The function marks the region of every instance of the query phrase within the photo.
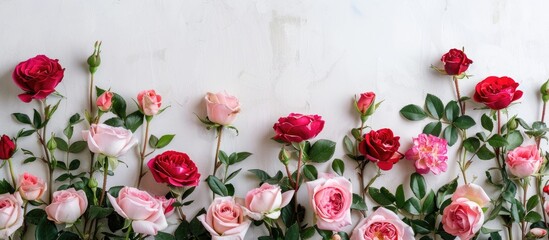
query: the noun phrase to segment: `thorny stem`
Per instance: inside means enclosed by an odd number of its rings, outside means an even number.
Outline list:
[[[139,176],[137,184],[137,187],[139,187],[143,176],[144,176],[143,169],[143,165],[144,163],[146,150],[149,136],[149,132],[150,122],[145,116],[146,120],[145,135],[142,149],[140,153],[140,165]]]
[[[461,115],[465,115],[465,102],[462,101],[459,86],[458,79],[454,76],[452,76],[453,81],[455,86],[456,93],[458,100],[459,105],[460,107]]]
[[[13,170],[12,161],[10,157],[7,161],[8,161],[9,170],[10,172],[13,185],[14,188],[17,188],[16,183],[15,176]]]

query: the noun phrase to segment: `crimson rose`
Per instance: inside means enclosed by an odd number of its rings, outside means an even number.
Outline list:
[[[64,70],[59,63],[57,59],[51,59],[44,55],[38,55],[18,64],[12,73],[12,77],[14,81],[25,93],[17,95],[24,102],[29,102],[33,99],[42,100],[55,91],[55,87],[61,82],[64,76]]]
[[[0,139],[0,159],[5,160],[10,159],[14,153],[16,148],[15,144],[7,135],[3,135]]]
[[[451,49],[448,53],[444,54],[441,59],[441,60],[444,64],[444,68],[446,73],[449,75],[459,75],[466,71],[471,63],[473,63],[473,61],[467,58],[466,54],[461,50],[455,49]]]
[[[194,162],[190,159],[188,155],[184,153],[175,151],[167,151],[151,159],[147,164],[155,180],[160,183],[166,183],[171,186],[180,187],[197,186],[199,181],[200,175]]]
[[[485,104],[489,108],[495,110],[499,110],[507,107],[512,102],[519,99],[523,95],[522,91],[515,89],[520,85],[512,79],[508,77],[500,77],[490,76],[485,79],[477,84],[475,90],[474,97],[473,97],[475,101]]]
[[[294,142],[298,143],[315,137],[322,131],[325,122],[321,118],[321,116],[315,115],[305,115],[294,113],[292,113],[288,116],[279,118],[278,122],[274,124],[273,128],[276,134],[273,138],[275,140],[290,143]]]
[[[364,155],[366,159],[377,163],[378,167],[383,170],[389,170],[394,166],[392,165],[396,163],[402,158],[402,154],[399,153],[398,150],[400,146],[399,139],[400,137],[394,135],[391,129],[384,128],[376,131],[373,130],[368,133],[364,135],[364,139],[359,143],[359,151]]]

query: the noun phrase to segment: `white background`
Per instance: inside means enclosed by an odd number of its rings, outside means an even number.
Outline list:
[[[177,135],[168,148],[188,153],[197,164],[203,177],[211,173],[215,146],[215,133],[205,129],[194,115],[205,116],[204,94],[226,90],[240,99],[242,111],[233,124],[241,130],[239,136],[229,132],[223,136],[222,149],[228,152],[247,151],[255,154],[236,167],[264,169],[272,174],[283,169],[276,157],[280,146],[269,138],[273,136],[272,126],[278,118],[293,112],[321,115],[326,121],[325,128],[318,137],[338,141],[335,157],[344,158],[340,140],[359,122],[352,106],[353,95],[368,91],[376,92],[378,100],[385,100],[376,114],[368,122],[375,129],[388,127],[401,137],[401,152],[405,152],[425,124],[405,121],[397,111],[408,103],[422,104],[426,93],[436,94],[446,102],[455,98],[451,81],[428,68],[431,64],[440,65],[440,56],[451,48],[465,47],[467,55],[474,61],[468,71],[474,77],[460,82],[464,95],[471,96],[475,83],[491,75],[512,77],[521,84],[519,88],[525,92],[520,104],[511,108],[511,114],[519,114],[529,122],[539,119],[541,105],[537,89],[549,76],[549,17],[546,13],[549,6],[548,1],[510,1],[506,0],[476,1],[397,1],[349,0],[327,1],[229,1],[211,0],[189,1],[28,1],[0,0],[0,101],[2,112],[0,116],[0,132],[14,136],[21,127],[9,116],[13,112],[31,113],[31,108],[39,106],[35,103],[24,104],[16,96],[21,92],[11,81],[11,72],[17,63],[39,54],[59,59],[66,71],[64,79],[56,89],[68,98],[63,101],[50,127],[58,136],[71,115],[86,108],[88,76],[85,60],[91,53],[94,40],[102,40],[102,64],[96,75],[96,85],[116,91],[127,98],[130,109],[136,109],[131,100],[140,90],[155,89],[171,107],[152,121],[151,130],[154,135],[173,133]],[[411,162],[404,160],[374,184],[394,190],[397,184],[407,182],[414,168]],[[130,167],[121,166],[108,185],[134,185],[138,169],[136,153],[128,153],[123,159]],[[448,172],[438,176],[426,174],[429,185],[437,187],[458,175],[454,147],[450,152]],[[207,186],[203,182],[191,197],[196,203],[184,210],[190,216],[210,202]],[[237,184],[236,195],[242,197],[259,182],[244,171],[233,181]],[[485,162],[475,161],[468,177],[479,176],[475,183],[484,184],[484,169],[493,166],[493,161]],[[25,166],[16,166],[17,172],[29,171],[45,177],[45,170],[39,161]],[[353,161],[346,159],[346,176],[352,180],[356,191],[358,187]],[[148,175],[144,188],[158,194],[166,193]],[[34,136],[20,142],[20,148],[38,149]],[[246,237],[252,240],[266,231],[255,227]],[[299,191],[299,201],[306,203],[306,188]],[[319,171],[329,171],[329,164],[318,164]],[[17,153],[15,163],[23,159],[22,153]],[[1,174],[6,177],[7,169],[1,169]],[[476,116],[479,111],[468,110]],[[367,175],[374,176],[371,168]]]

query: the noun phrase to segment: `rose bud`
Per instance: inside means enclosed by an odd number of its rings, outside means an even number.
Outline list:
[[[544,102],[548,102],[549,100],[549,80],[547,80],[540,88],[540,92],[542,99]]]
[[[324,174],[324,176],[319,176],[318,180],[307,182],[310,202],[316,217],[316,223],[319,229],[335,231],[341,231],[346,226],[351,225],[351,214],[350,209],[352,201],[352,185],[350,181],[344,177],[336,177],[330,174]]]
[[[547,234],[547,230],[542,228],[532,228],[527,235],[527,240],[530,237],[535,239],[539,239],[545,237]]]
[[[109,91],[105,91],[97,98],[96,103],[97,106],[100,111],[107,112],[111,109],[112,105],[112,103],[113,93]]]
[[[95,153],[102,154],[106,156],[113,157],[118,157],[126,153],[130,149],[137,144],[137,139],[133,135],[131,131],[120,127],[115,127],[109,126],[105,124],[92,124],[89,130],[82,131],[82,136],[85,141],[87,141],[89,150]]]
[[[140,109],[144,115],[148,116],[152,116],[156,115],[159,111],[162,103],[162,99],[160,95],[157,95],[155,91],[153,90],[145,90],[138,93],[137,100]]]
[[[490,76],[485,79],[477,84],[475,88],[475,92],[473,98],[477,102],[485,104],[489,108],[493,110],[500,110],[505,108],[511,104],[512,102],[521,98],[524,93],[516,88],[520,85],[512,79],[508,77],[500,77]]]
[[[147,164],[156,182],[161,183],[166,183],[171,186],[176,187],[188,187],[197,186],[201,175],[200,174],[194,162],[190,159],[188,155],[184,153],[175,151],[167,151],[152,158]]]
[[[100,65],[101,61],[100,54],[101,41],[96,41],[94,45],[94,51],[91,56],[87,59],[87,62],[89,66],[89,70],[91,74],[94,74],[97,70],[97,69]]]
[[[367,92],[365,93],[360,94],[360,97],[357,102],[357,100],[355,100],[355,105],[357,110],[361,115],[362,116],[368,116],[372,115],[375,110],[375,97],[376,97],[375,93],[371,92]]]
[[[461,50],[457,49],[451,49],[448,53],[444,54],[441,58],[441,60],[444,64],[444,69],[447,75],[460,75],[467,70],[469,66],[473,61],[467,58],[466,54]]]
[[[55,91],[55,87],[61,82],[64,76],[64,68],[62,68],[57,59],[51,59],[44,55],[38,55],[18,64],[12,74],[12,78],[18,87],[22,89],[25,93],[21,94],[18,96],[21,101],[28,103],[33,99],[42,100]]]
[[[290,190],[283,193],[279,186],[271,185],[267,183],[263,183],[260,188],[253,189],[247,193],[245,200],[245,208],[246,214],[255,220],[261,220],[265,217],[271,219],[278,219],[281,213],[281,209],[287,205],[290,201],[295,191],[294,190]]]
[[[11,194],[5,193],[0,195],[0,217],[0,235],[0,239],[11,239],[12,234],[17,230],[23,225],[24,217],[24,212],[22,207],[23,203],[19,193]]]
[[[410,239],[414,239],[414,233],[411,227],[406,224],[393,212],[382,207],[379,207],[376,211],[360,222],[353,231],[350,240],[362,240],[385,239],[405,240]]]
[[[531,145],[527,146],[520,146],[509,152],[507,155],[506,163],[509,171],[515,176],[519,178],[523,178],[528,177],[538,172],[543,162],[543,161],[536,145]]]
[[[321,116],[315,115],[305,115],[296,113],[292,113],[286,117],[279,118],[278,122],[274,124],[273,128],[276,134],[273,138],[275,140],[287,143],[298,143],[316,137],[322,130],[324,126],[324,120],[322,120]]]
[[[43,195],[47,189],[47,185],[45,184],[43,180],[29,173],[25,173],[19,177],[18,190],[22,198],[28,201],[35,201],[40,199]]]
[[[16,147],[15,143],[6,135],[2,135],[2,136],[0,139],[0,159],[5,160],[10,159],[13,155],[15,153]]]
[[[240,111],[240,104],[237,98],[226,93],[216,93],[216,94],[208,92],[205,98],[206,102],[207,114],[209,121],[225,126],[230,125],[235,120],[236,116]]]
[[[206,213],[197,217],[197,218],[211,235],[213,240],[221,240],[226,239],[243,240],[250,225],[251,221],[245,215],[241,206],[236,203],[232,197],[218,197],[213,200]]]
[[[50,205],[46,206],[45,210],[47,214],[47,218],[57,224],[66,224],[71,225],[74,223],[83,215],[87,208],[88,204],[87,198],[85,193],[82,189],[77,191],[73,188],[69,188],[69,189],[57,191],[53,193],[53,199]]]

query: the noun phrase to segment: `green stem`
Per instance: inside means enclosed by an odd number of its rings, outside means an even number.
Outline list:
[[[217,143],[215,156],[214,161],[214,165],[213,176],[216,176],[217,169],[219,168],[220,164],[219,160],[219,156],[221,141],[223,130],[223,126],[221,126],[217,128]]]
[[[146,121],[145,135],[143,145],[142,150],[140,154],[140,165],[139,176],[137,184],[137,187],[139,187],[143,176],[144,176],[143,172],[143,168],[145,157],[146,150],[148,142],[150,122],[147,117],[145,117]]]
[[[129,240],[130,239],[130,235],[132,230],[132,222],[130,222],[127,233],[126,232],[125,240]]]
[[[9,170],[10,172],[13,185],[14,188],[17,188],[16,183],[15,176],[13,170],[12,161],[10,157],[7,161],[8,161]]]
[[[295,191],[293,196],[295,205],[294,206],[294,210],[297,216],[298,209],[297,196],[298,191],[300,186],[300,176],[301,168],[303,157],[303,153],[304,147],[303,149],[303,144],[299,143],[299,149],[298,162],[296,174],[296,179],[295,183],[294,188]]]
[[[461,97],[459,86],[458,79],[454,76],[452,76],[453,81],[455,86],[456,94],[460,108],[461,115],[465,115],[465,102],[462,102]]]
[[[103,205],[103,201],[105,197],[107,181],[108,173],[108,157],[104,156],[103,175],[103,184],[101,192],[101,194],[99,202],[99,206]]]
[[[49,151],[47,147],[47,140],[46,136],[47,130],[47,123],[43,126],[42,130],[42,134],[38,133],[38,129],[36,129],[38,134],[39,141],[42,146],[44,153],[47,166],[49,175],[48,178],[48,196],[51,203],[53,191],[53,173],[54,169],[52,168],[51,159]],[[44,115],[44,122],[48,122],[48,117],[46,111],[46,104],[45,100],[41,100],[40,103],[42,111]]]
[[[542,209],[542,212],[543,217],[544,221],[544,225],[548,226],[547,225],[547,214],[545,210],[543,210],[544,209],[545,201],[542,188],[543,188],[542,183],[542,176],[540,175],[536,177],[536,191],[538,196],[540,200],[539,202],[540,206],[540,209]]]
[[[527,178],[526,178],[522,180],[523,186],[523,196],[522,201],[524,210],[525,209],[527,209],[527,198],[528,188],[529,182],[528,184]],[[527,232],[527,225],[524,219],[521,220],[522,239],[525,239]]]
[[[93,97],[94,79],[94,73],[91,73],[90,81],[89,92],[89,110],[90,116],[93,116]]]
[[[75,230],[82,240],[83,238],[84,240],[84,236],[75,224],[74,226],[73,224],[72,228],[75,229]]]
[[[364,192],[368,191],[369,187],[376,181],[376,179],[382,175],[381,172],[381,171],[378,167],[377,170],[377,174],[371,179],[370,180],[366,186],[363,190]]]

